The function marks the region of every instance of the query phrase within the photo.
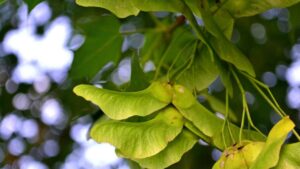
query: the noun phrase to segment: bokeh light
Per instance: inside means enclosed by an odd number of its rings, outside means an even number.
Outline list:
[[[5,116],[4,117],[1,121],[0,126],[0,132],[2,139],[6,139],[5,140],[9,139],[12,135],[14,133],[18,132],[21,126],[20,126],[22,123],[20,117],[15,114],[12,113]]]
[[[12,78],[16,82],[20,83],[21,82],[31,83],[40,78],[46,74],[49,74],[52,79],[56,82],[62,82],[66,77],[66,73],[72,62],[74,53],[67,48],[67,43],[71,36],[71,29],[70,21],[67,17],[61,16],[57,18],[48,25],[43,35],[36,35],[36,26],[44,24],[50,19],[51,15],[50,7],[44,2],[39,5],[27,16],[27,9],[25,5],[21,6],[19,10],[20,22],[18,29],[9,31],[5,37],[3,43],[4,51],[7,53],[12,53],[18,56],[19,63],[15,69]]]
[[[25,148],[25,144],[23,139],[19,138],[14,138],[10,140],[8,144],[8,149],[9,153],[15,156],[19,156],[20,155],[24,152]]]
[[[42,106],[41,109],[41,119],[45,124],[50,125],[58,125],[64,122],[66,117],[65,116],[63,112],[63,110],[57,100],[53,99],[48,99],[50,100],[45,101]]]
[[[27,119],[22,121],[21,130],[19,130],[20,135],[25,138],[33,138],[37,136],[39,132],[39,127],[36,121],[32,119]]]

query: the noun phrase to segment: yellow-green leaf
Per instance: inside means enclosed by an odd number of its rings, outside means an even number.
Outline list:
[[[293,129],[295,125],[288,117],[285,117],[275,125],[271,130],[266,141],[267,142],[253,142],[245,141],[240,144],[235,145],[225,150],[219,160],[214,165],[213,169],[269,169],[275,167],[279,169],[294,169],[296,165],[294,164],[300,162],[297,159],[298,153],[297,146],[299,149],[299,145],[296,144],[292,145],[287,145],[281,152],[281,147],[285,140],[288,133]]]
[[[138,14],[140,10],[134,5],[132,0],[131,1],[123,0],[76,0],[76,3],[79,5],[86,7],[99,7],[104,8],[110,11],[120,18],[124,18],[130,15],[136,15]]]
[[[182,1],[176,0],[131,0],[136,7],[142,11],[160,11],[177,12],[182,12],[184,8],[184,3],[183,5]]]
[[[190,131],[198,136],[207,143],[210,144],[212,143],[210,138],[208,137],[203,133],[190,121],[186,119],[185,120],[184,126]]]
[[[144,0],[132,0],[128,1],[124,0],[76,0],[76,4],[87,7],[99,7],[104,8],[110,11],[120,18],[124,18],[131,15],[136,15],[141,11],[164,11],[175,12],[179,12],[183,9],[183,5],[181,1],[175,0],[150,0],[152,1]]]
[[[293,129],[295,125],[294,124],[289,118],[290,117],[285,117],[277,123],[271,130],[269,134],[265,145],[261,152],[254,163],[251,165],[250,169],[268,169],[276,166],[278,162],[281,148],[289,132]]]
[[[298,143],[288,144],[283,146],[280,154],[280,158],[276,167],[273,168],[275,169],[299,169],[300,164],[300,160],[299,156],[300,152],[300,142],[296,142]]]

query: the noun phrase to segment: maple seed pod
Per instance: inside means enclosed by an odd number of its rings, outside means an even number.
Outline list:
[[[138,122],[118,121],[114,120],[102,121],[100,120],[93,124],[90,133],[91,138],[98,142],[104,142],[109,143],[117,148],[117,153],[123,157],[128,158],[137,159],[146,158],[157,154],[166,148],[171,141],[172,141],[182,132],[184,120],[181,114],[173,107],[169,106],[159,111],[155,117],[147,121],[142,122]]]
[[[163,102],[165,102],[167,103],[171,101],[171,97],[173,92],[172,90],[173,90],[171,85],[167,83],[155,82],[154,81],[148,89],[147,89],[152,96],[159,100]]]
[[[87,100],[90,101],[99,106],[100,109],[110,118],[116,120],[121,120],[126,119],[133,116],[146,116],[151,114],[165,107],[171,103],[172,99],[172,88],[169,84],[158,82],[153,82],[149,87],[143,90],[135,92],[122,92],[109,90],[100,88],[90,85],[79,85],[74,88],[74,92],[78,95],[81,96]]]
[[[190,90],[181,85],[174,85],[173,89],[174,89],[173,99],[172,102],[176,107],[183,108],[185,109],[190,107],[194,104],[196,99],[195,98]]]
[[[249,165],[253,164],[258,156],[265,145],[265,142],[250,142],[250,143],[243,147],[242,152],[247,164],[249,164]]]
[[[220,158],[215,164],[212,169],[248,169],[255,161],[265,144],[264,142],[254,142],[244,141],[244,142],[240,144],[236,144],[230,147],[225,150],[224,151]]]

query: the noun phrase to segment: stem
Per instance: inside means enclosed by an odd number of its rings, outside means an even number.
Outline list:
[[[230,128],[230,124],[228,118],[229,120],[228,116],[229,118],[229,94],[227,89],[226,92],[226,97],[225,101],[226,99],[226,104],[225,102],[226,106],[225,110],[226,118],[225,118],[227,125],[228,131],[232,141],[235,143],[236,142],[233,136],[232,132]]]
[[[222,127],[222,135],[224,146],[226,149],[227,147],[227,146],[225,138],[225,126],[227,123],[228,109],[228,101],[227,94],[228,96],[228,92],[226,89],[226,96],[225,97],[226,103],[224,104],[226,104],[225,108],[226,106],[225,111],[225,117]]]
[[[162,24],[159,24],[159,27],[158,28],[162,27],[163,28],[159,29],[157,30],[163,30],[161,31],[167,33],[165,34],[170,34],[178,27],[184,24],[185,22],[185,18],[184,16],[180,16],[178,17],[177,17],[175,22],[171,25],[168,27],[164,27],[160,26]],[[160,72],[160,70],[163,64],[166,57],[166,51],[160,60],[154,76],[155,81],[157,79]],[[182,53],[182,49],[180,53]],[[179,55],[178,53],[177,57]],[[167,50],[169,49],[168,47]]]
[[[242,115],[242,119],[240,127],[239,136],[239,143],[241,143],[242,139],[242,132],[244,127],[245,117],[245,108],[243,107]]]
[[[284,117],[284,112],[283,114],[273,102],[272,104],[272,102],[264,93],[257,85],[255,82],[251,81],[250,82],[254,87],[261,95],[269,104],[275,111],[276,113],[282,117]]]
[[[242,73],[243,75],[247,77],[247,78],[254,87],[268,103],[273,109],[278,114],[282,117],[286,116],[286,114],[281,108],[271,92],[270,89],[261,82],[247,74],[243,72]],[[268,92],[272,100],[272,101],[266,96],[264,92],[260,89],[258,85],[259,85],[266,89]],[[294,128],[292,131],[296,138],[300,141],[300,136]]]
[[[242,86],[240,81],[237,75],[234,71],[234,70],[231,69],[231,71],[236,81],[241,93],[243,102],[243,109],[245,109],[245,112],[247,116],[247,118],[250,124],[250,126],[263,136],[265,137],[265,136],[254,124],[251,118],[251,116],[249,110],[248,105],[246,100],[245,91]]]
[[[167,32],[171,33],[173,31],[178,27],[185,24],[186,19],[185,16],[181,15],[182,16],[177,17],[175,22],[170,26],[168,27]]]
[[[236,143],[235,139],[230,128],[230,124],[228,119],[229,113],[229,95],[228,90],[226,90],[226,94],[225,99],[226,100],[225,107],[225,117],[224,122],[222,126],[222,135],[223,141],[225,148],[227,147],[226,143],[225,134],[225,126],[227,126],[228,131],[232,142],[235,143]]]
[[[185,3],[186,7],[186,9],[184,13],[185,16],[190,23],[190,24],[192,28],[196,34],[196,35],[203,43],[207,45],[207,42],[202,31],[198,25],[198,24],[192,12]]]
[[[183,69],[182,67],[176,71],[175,72],[176,76],[173,78],[176,80],[180,78],[183,74],[186,71],[191,68],[193,68],[192,65],[194,62],[194,60],[196,56],[196,54],[192,54],[188,61],[188,62],[187,66],[186,64],[182,65],[184,66]],[[197,42],[192,51],[194,52],[192,53],[196,53],[197,51],[198,42]],[[195,69],[192,69],[192,73],[190,74],[195,75],[194,70]],[[202,46],[198,47],[201,48],[201,47]],[[196,93],[198,92],[196,91],[195,91]],[[181,70],[182,68],[183,70]]]
[[[222,138],[225,149],[227,148],[226,140],[225,136],[224,132],[225,134],[224,130],[225,132],[226,119],[225,119],[222,126]]]
[[[173,59],[173,61],[169,68],[167,74],[167,78],[169,82],[170,80],[170,72],[173,68],[179,59],[182,54],[183,54],[187,47],[188,47],[194,42],[191,42],[184,45],[184,46],[180,51],[175,57],[175,59]],[[188,59],[187,64],[189,61]],[[184,63],[183,65],[185,65]]]
[[[250,112],[248,106],[246,106],[245,109],[246,114],[249,121],[251,127],[252,127],[263,136],[265,136],[254,124],[251,118]],[[246,99],[244,104],[247,105]]]
[[[282,115],[286,116],[286,113],[282,110],[277,101],[270,90],[268,86],[258,80],[247,74],[243,72],[242,73],[242,74],[249,78],[255,83],[259,85],[265,89],[268,93],[271,98],[271,99],[280,112]],[[259,88],[258,86],[255,87]],[[264,92],[263,94],[265,95]]]

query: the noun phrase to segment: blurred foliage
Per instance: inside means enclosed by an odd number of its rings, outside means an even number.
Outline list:
[[[22,119],[32,119],[36,121],[40,131],[34,139],[23,138],[18,132],[14,132],[12,136],[8,138],[0,135],[0,148],[3,152],[3,160],[0,153],[0,168],[19,168],[18,163],[23,155],[29,155],[38,161],[40,161],[50,168],[60,168],[74,149],[81,146],[71,138],[70,133],[74,124],[89,124],[93,121],[97,120],[102,113],[93,105],[74,95],[72,90],[75,85],[82,83],[91,83],[111,89],[123,91],[139,90],[146,87],[148,83],[144,82],[156,76],[154,71],[141,72],[146,66],[149,58],[153,58],[153,62],[157,63],[164,52],[166,61],[160,67],[162,74],[175,72],[183,69],[190,63],[185,60],[180,60],[173,65],[173,56],[182,53],[190,56],[203,51],[192,51],[195,53],[185,53],[194,47],[187,45],[187,49],[181,48],[182,44],[189,44],[193,39],[189,38],[176,44],[172,38],[180,33],[185,21],[179,19],[183,19],[168,12],[149,13],[141,12],[137,15],[117,20],[109,11],[98,8],[86,8],[76,5],[73,0],[23,0],[1,0],[0,5],[0,121],[11,114],[16,115]],[[4,51],[2,42],[9,31],[17,29],[20,21],[18,11],[26,2],[29,15],[40,2],[45,2],[50,6],[52,14],[50,21],[40,26],[36,33],[43,34],[46,27],[59,16],[66,16],[70,18],[73,29],[72,37],[78,34],[84,36],[85,42],[81,47],[73,49],[75,58],[68,76],[61,84],[51,80],[51,87],[44,93],[37,92],[33,83],[19,83],[16,91],[10,92],[6,89],[11,86],[12,76],[14,69],[19,64],[18,56]],[[291,50],[294,44],[299,43],[300,31],[300,3],[288,8],[276,9],[277,14],[270,18],[265,14],[235,19],[232,41],[248,57],[254,68],[257,78],[262,79],[264,72],[273,72],[277,77],[277,83],[271,89],[279,103],[296,124],[296,129],[299,130],[300,124],[298,113],[299,109],[292,109],[288,106],[286,97],[289,87],[288,81],[280,73],[276,72],[279,65],[289,66],[293,61],[291,57]],[[275,114],[265,101],[246,79],[242,79],[245,89],[254,97],[254,103],[249,105],[252,118],[257,127],[266,133],[270,130],[274,123]],[[209,146],[197,144],[192,150],[185,154],[180,162],[171,166],[172,169],[199,168],[211,168],[214,162],[211,153],[216,150]],[[40,114],[43,102],[54,97],[61,105],[67,117],[65,125],[60,126],[44,124]],[[134,75],[130,77],[142,82],[137,84],[126,80],[119,84],[115,83],[114,77],[118,72],[123,61],[131,58],[131,69]],[[205,105],[210,105],[209,100],[203,99],[208,94],[213,94],[217,100],[225,100],[225,89],[219,77],[199,99]],[[49,157],[42,152],[41,148],[45,141],[51,139],[56,140],[60,146],[60,150],[57,155]],[[232,111],[237,118],[241,117],[242,105],[237,86],[233,91],[233,96],[230,101]],[[13,138],[20,138],[24,139],[25,149],[21,155],[14,155],[9,152],[8,145]],[[30,106],[25,109],[18,109],[13,103],[14,97],[21,93],[30,96]],[[256,25],[265,30],[265,36],[257,38],[252,33]],[[202,75],[206,78],[215,76],[214,72],[209,72],[213,74]],[[290,142],[296,141],[296,137],[291,137]],[[206,79],[205,84],[210,83],[212,79]],[[181,81],[185,81],[186,75],[183,75]],[[135,39],[143,34],[142,39]],[[95,59],[89,60],[91,54]],[[170,67],[174,67],[172,71],[168,72]],[[85,62],[78,58],[86,58]],[[135,61],[140,58],[140,64]],[[214,106],[209,109],[215,110]],[[112,61],[111,65],[106,63]],[[198,89],[203,89],[201,85]],[[142,43],[144,47],[140,48]]]

